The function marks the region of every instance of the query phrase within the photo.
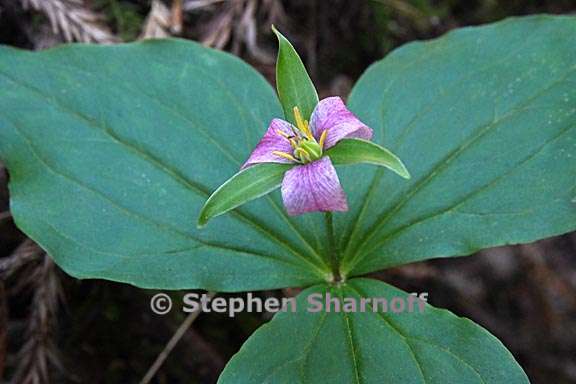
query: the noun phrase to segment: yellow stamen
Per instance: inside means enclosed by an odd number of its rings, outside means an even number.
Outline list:
[[[287,139],[290,139],[290,136],[286,133],[282,131],[279,128],[278,130],[277,128],[276,133],[279,135]]]
[[[287,153],[279,151],[273,151],[272,154],[289,160],[295,162],[299,162],[298,160],[291,155]]]
[[[305,133],[306,132],[305,129],[304,121],[298,107],[296,105],[293,109],[294,116],[296,121],[297,128],[301,131]]]
[[[328,130],[327,129],[323,131],[319,140],[319,144],[322,149],[324,148],[324,144],[326,139]]]
[[[296,149],[298,145],[295,139],[291,138],[289,140],[291,145],[293,149]]]
[[[312,138],[312,135],[310,130],[308,126],[308,122],[307,121],[303,119],[298,107],[295,106],[293,109],[295,119],[297,128],[301,132],[307,137],[310,139]]]
[[[314,140],[314,138],[312,132],[309,127],[308,121],[306,120],[304,120],[305,133],[309,140]]]

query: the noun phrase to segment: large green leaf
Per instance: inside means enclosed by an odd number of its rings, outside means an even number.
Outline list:
[[[365,306],[366,312],[360,312],[360,298],[385,298],[390,303],[395,297],[402,299],[408,309],[407,294],[384,283],[368,279],[354,279],[339,287],[317,286],[307,289],[299,295],[295,314],[290,311],[277,314],[272,321],[255,332],[228,364],[218,384],[315,384],[320,383],[343,384],[359,383],[366,384],[443,384],[447,383],[476,384],[529,383],[528,379],[503,345],[490,333],[466,319],[458,317],[447,311],[428,306],[422,311],[396,313],[383,311],[373,312],[370,305]],[[334,298],[353,298],[358,305],[357,312],[308,312],[314,308],[308,301],[310,297],[315,302],[319,299],[310,295],[327,293]]]
[[[354,275],[400,264],[431,258],[470,254],[485,247],[528,242],[576,229],[576,122],[576,17],[535,16],[511,19],[488,26],[459,29],[433,41],[408,44],[371,67],[356,84],[349,101],[349,107],[375,131],[375,141],[384,145],[403,160],[413,177],[408,183],[387,172],[377,171],[341,170],[343,185],[355,183],[353,213],[340,219],[339,226],[345,252],[344,271]]]
[[[201,207],[211,192],[237,172],[271,119],[282,113],[274,91],[257,72],[232,56],[185,41],[169,40],[108,47],[73,45],[37,53],[0,47],[0,156],[10,172],[11,209],[18,226],[46,249],[66,271],[77,277],[104,278],[155,288],[201,288],[232,291],[307,284],[323,279],[328,269],[310,242],[286,215],[277,196],[249,203],[245,209],[219,218],[213,225],[202,231],[196,229],[196,220]]]

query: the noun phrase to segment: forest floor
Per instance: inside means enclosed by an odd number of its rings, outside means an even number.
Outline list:
[[[541,13],[575,13],[576,5],[573,0],[488,0],[466,1],[449,0],[427,1],[380,0],[376,1],[312,0],[176,0],[172,1],[104,0],[0,0],[0,43],[28,49],[43,49],[70,41],[110,43],[153,37],[179,36],[234,53],[252,64],[272,82],[274,73],[275,41],[269,27],[272,22],[284,30],[300,51],[322,95],[334,94],[347,95],[355,81],[366,68],[394,48],[410,41],[436,37],[453,28],[495,21],[508,16]],[[17,384],[38,376],[40,383],[126,383],[139,381],[185,318],[181,312],[159,317],[149,311],[149,298],[156,292],[102,280],[75,280],[60,270],[43,251],[15,227],[9,211],[8,174],[0,163],[0,378],[14,379]],[[494,333],[511,351],[535,384],[576,384],[576,234],[568,234],[527,245],[490,249],[469,257],[427,261],[372,275],[411,292],[428,292],[431,304],[472,319]],[[157,383],[214,383],[226,362],[258,326],[270,319],[268,315],[244,313],[233,319],[218,314],[203,314],[183,337],[156,376]],[[287,290],[259,292],[263,296],[291,294]]]

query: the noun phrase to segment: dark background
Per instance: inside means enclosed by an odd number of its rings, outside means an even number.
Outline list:
[[[232,52],[246,60],[273,82],[276,43],[269,27],[273,22],[291,39],[301,54],[322,95],[333,94],[347,95],[352,85],[366,67],[395,47],[412,40],[433,38],[460,26],[487,23],[513,15],[544,13],[568,14],[576,12],[576,0],[480,0],[474,1],[432,0],[294,0],[176,0],[172,1],[104,0],[0,0],[0,43],[31,49],[43,49],[69,41],[109,43],[173,35],[200,41],[206,45]],[[149,311],[149,298],[156,292],[100,280],[80,281],[67,276],[30,240],[15,228],[9,212],[6,171],[0,162],[0,378],[17,383],[133,383],[141,379],[185,318],[178,310],[162,317]],[[472,319],[492,332],[510,349],[535,384],[576,384],[576,235],[569,234],[528,245],[491,249],[469,257],[423,262],[373,275],[409,291],[429,292],[431,303]],[[233,320],[223,315],[202,314],[184,336],[158,372],[153,383],[214,383],[225,363],[258,326],[270,318],[265,314],[243,314]],[[294,295],[292,290],[260,292],[264,296]],[[175,299],[183,293],[174,292]]]

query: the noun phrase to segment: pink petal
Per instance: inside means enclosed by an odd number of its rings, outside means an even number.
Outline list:
[[[297,166],[287,171],[284,177],[281,190],[285,207],[290,215],[298,215],[307,212],[322,211],[320,212],[335,211],[348,211],[346,195],[341,186],[335,169],[329,157],[324,157],[320,159],[304,165]]]
[[[329,97],[320,101],[314,110],[310,119],[310,126],[314,135],[318,140],[324,130],[328,129],[327,137],[324,148],[326,149],[332,147],[339,141],[345,138],[358,138],[370,140],[373,134],[372,129],[361,122],[345,105],[340,97]]]
[[[276,132],[281,131],[289,135],[293,135],[290,123],[280,119],[273,119],[270,124],[265,134],[241,168],[242,169],[254,164],[263,163],[291,163],[291,161],[282,157],[273,154],[272,151],[280,151],[292,154],[293,150],[288,140]]]

